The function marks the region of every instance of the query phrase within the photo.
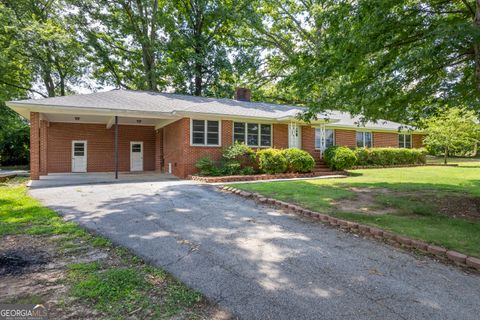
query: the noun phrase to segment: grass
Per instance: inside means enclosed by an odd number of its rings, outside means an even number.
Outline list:
[[[75,224],[66,222],[55,212],[42,206],[39,202],[27,195],[27,190],[25,186],[26,179],[16,178],[8,182],[0,185],[0,241],[6,235],[19,235],[35,237],[41,237],[46,245],[54,244],[58,253],[70,252],[75,259],[78,253],[86,250],[101,249],[108,253],[108,258],[88,263],[78,263],[70,264],[65,267],[67,276],[65,281],[70,288],[68,296],[88,308],[93,307],[101,314],[101,318],[116,319],[123,319],[133,315],[138,318],[168,319],[172,318],[197,318],[196,312],[207,304],[199,293],[187,287],[173,278],[161,269],[148,265],[144,261],[123,248],[113,246],[108,239],[90,234]],[[29,301],[34,298],[38,302],[44,298],[31,297]]]
[[[458,161],[459,167],[422,167],[351,170],[352,176],[342,179],[325,179],[239,184],[235,185],[237,188],[258,193],[281,200],[298,204],[309,209],[382,228],[404,235],[419,239],[470,255],[480,257],[480,219],[469,219],[452,215],[457,211],[456,207],[448,208],[452,214],[447,214],[442,207],[454,197],[472,201],[480,201],[480,162],[476,161]],[[357,211],[339,209],[342,202],[354,203],[359,197],[358,190],[370,190],[372,198],[367,207],[373,210],[380,208],[390,208],[394,212],[382,214],[370,214]]]

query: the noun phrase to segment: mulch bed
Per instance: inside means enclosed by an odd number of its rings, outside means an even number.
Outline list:
[[[237,182],[242,181],[253,181],[268,180],[283,179],[302,178],[319,177],[323,176],[342,175],[346,175],[346,173],[342,171],[331,171],[329,172],[323,172],[301,173],[294,173],[272,174],[246,175],[226,176],[211,177],[194,175],[189,176],[188,179],[201,182],[212,183]]]

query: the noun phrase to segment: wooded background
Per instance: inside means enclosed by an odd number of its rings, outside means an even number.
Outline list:
[[[5,108],[3,101],[33,97],[51,97],[111,88],[165,91],[205,96],[232,98],[235,86],[252,88],[253,100],[304,105],[310,107],[306,118],[323,109],[345,110],[374,120],[380,118],[412,124],[451,107],[462,107],[478,112],[480,104],[480,0],[357,0],[223,0],[0,0],[0,143],[9,145],[12,153],[20,152],[17,139],[24,136],[26,123]],[[7,155],[2,151],[0,155],[5,163]],[[0,150],[9,149],[1,145]]]

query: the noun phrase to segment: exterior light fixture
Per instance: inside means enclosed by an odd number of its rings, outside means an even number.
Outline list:
[[[80,117],[74,117],[75,120],[78,121],[80,120]]]
[[[135,121],[138,123],[139,124],[143,121],[139,119]]]

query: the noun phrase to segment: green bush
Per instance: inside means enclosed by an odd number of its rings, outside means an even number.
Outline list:
[[[200,175],[209,176],[213,176],[220,175],[221,173],[219,169],[216,165],[214,161],[212,160],[207,156],[198,159],[195,165],[199,170],[200,171]]]
[[[390,148],[372,148],[368,149],[362,148],[358,148],[354,150],[357,159],[356,165],[367,166],[388,166],[397,165],[420,164],[426,163],[427,150],[423,149]]]
[[[253,165],[256,159],[255,151],[243,143],[235,142],[235,143],[227,147],[223,150],[222,158],[227,162],[237,162],[243,167],[249,166]]]
[[[220,170],[221,175],[229,176],[230,175],[238,175],[243,173],[241,173],[242,171],[241,165],[239,162],[235,161],[232,161],[228,162],[224,162],[221,167]]]
[[[245,175],[251,175],[255,174],[255,169],[252,167],[244,167],[243,169],[242,167],[240,174]]]
[[[282,173],[286,172],[287,168],[287,161],[282,151],[277,149],[269,148],[270,149],[259,150],[257,153],[259,163],[259,167],[261,171],[269,174]]]
[[[324,159],[327,164],[331,169],[336,170],[343,170],[351,168],[357,160],[355,153],[350,149],[346,147],[338,146],[334,146],[326,149],[324,155]]]
[[[303,173],[312,171],[315,165],[315,161],[313,157],[306,151],[295,148],[283,149],[283,154],[287,161],[287,170],[290,172],[298,172]]]

